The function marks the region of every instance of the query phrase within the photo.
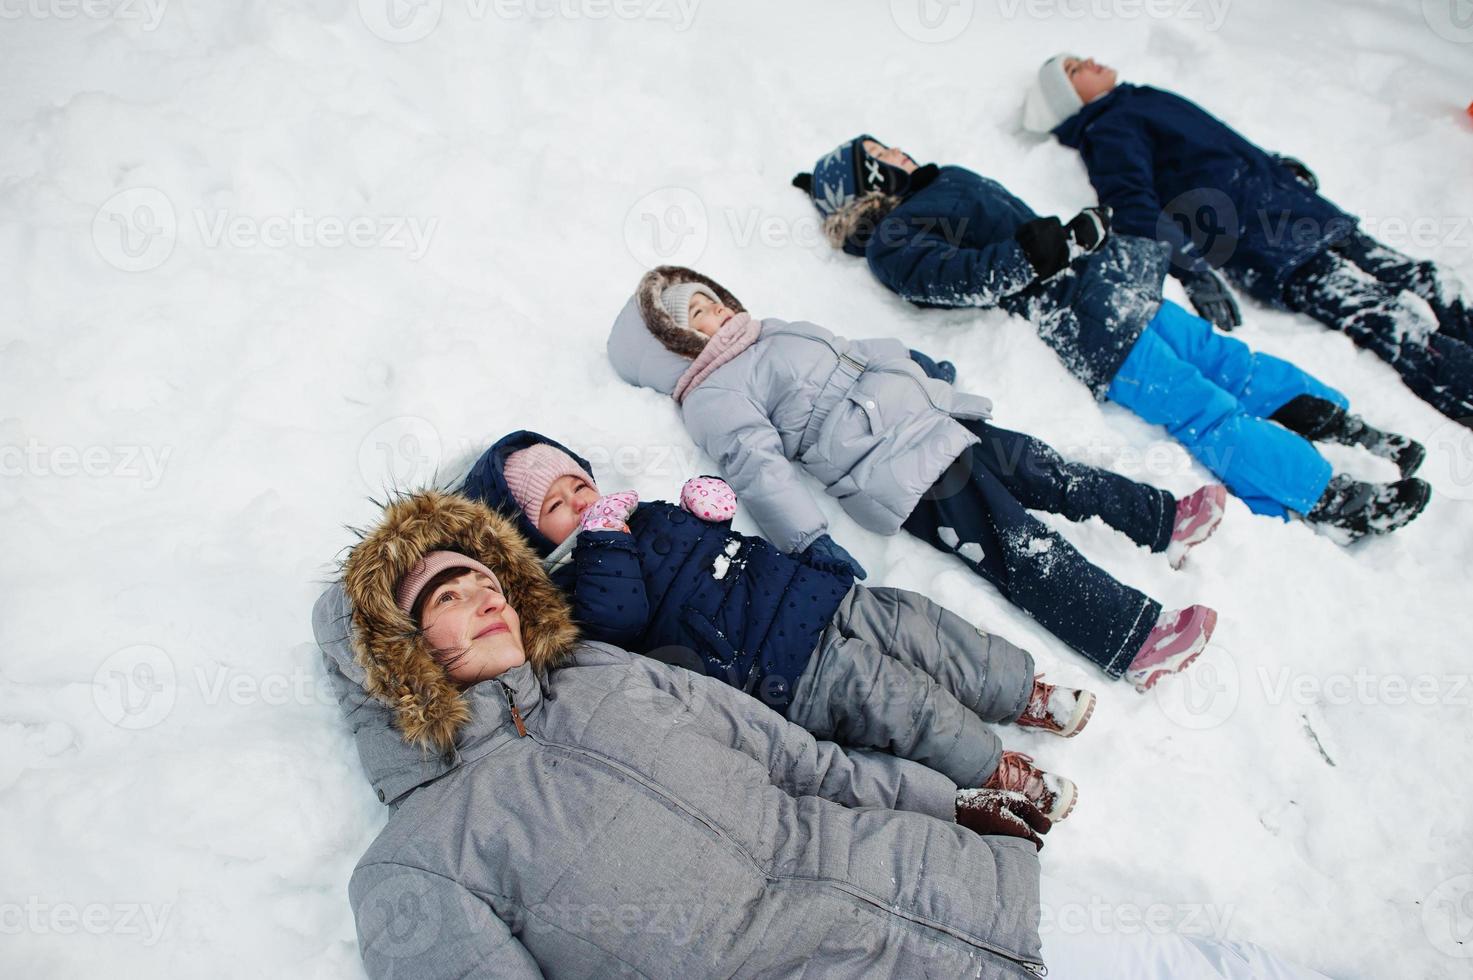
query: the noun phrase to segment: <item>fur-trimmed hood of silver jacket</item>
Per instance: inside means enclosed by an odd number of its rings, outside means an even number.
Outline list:
[[[566,600],[545,575],[538,556],[520,535],[511,520],[474,501],[452,494],[427,491],[398,498],[386,507],[380,524],[364,533],[344,564],[342,586],[352,609],[353,646],[367,692],[392,707],[395,724],[407,742],[446,753],[454,747],[456,732],[470,719],[464,696],[433,656],[428,641],[394,599],[397,583],[424,554],[440,549],[472,556],[495,571],[520,619],[523,642],[529,663],[542,674],[562,660],[577,636]]]
[[[333,687],[377,797],[390,806],[384,827],[357,864],[348,887],[365,971],[373,978],[534,980],[543,977],[745,978],[839,980],[857,976],[952,976],[1020,980],[1038,972],[1038,860],[1032,843],[1016,838],[979,836],[954,822],[957,785],[922,765],[881,753],[849,753],[793,725],[752,697],[719,681],[598,643],[574,642],[560,601],[547,593],[535,558],[503,521],[480,506],[439,493],[397,500],[353,552],[346,581],[331,585],[314,608],[313,625]],[[442,545],[476,556],[496,572],[520,616],[531,661],[460,691],[450,686],[390,599],[390,586],[422,551]],[[454,739],[450,752],[432,751],[442,735]]]

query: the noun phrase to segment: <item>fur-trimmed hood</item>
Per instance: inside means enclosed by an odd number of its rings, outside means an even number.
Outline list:
[[[678,266],[659,266],[645,273],[632,296],[616,319],[608,344],[608,352],[615,369],[626,382],[671,394],[681,376],[704,347],[708,339],[695,331],[677,326],[660,301],[662,292],[670,286],[691,282],[700,283],[713,291],[722,303],[738,313],[747,312],[734,295],[714,280],[692,269]]]
[[[823,219],[822,229],[826,239],[832,247],[841,249],[852,255],[862,256],[869,240],[881,220],[903,202],[903,198],[897,195],[874,191],[849,200]]]
[[[395,586],[421,556],[433,550],[451,550],[474,557],[495,571],[520,619],[523,644],[531,669],[541,676],[564,660],[578,636],[565,600],[543,571],[539,558],[518,532],[513,521],[466,497],[434,491],[426,491],[394,499],[386,507],[380,524],[363,534],[345,562],[342,587],[351,606],[352,647],[357,663],[364,670],[363,688],[391,709],[394,723],[405,742],[446,753],[454,748],[457,734],[472,717],[466,698],[433,657],[429,644],[410,617],[395,604]]]

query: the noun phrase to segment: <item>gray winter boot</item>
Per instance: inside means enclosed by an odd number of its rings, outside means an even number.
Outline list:
[[[1430,499],[1431,487],[1421,479],[1406,479],[1388,484],[1371,484],[1360,482],[1342,474],[1333,477],[1320,499],[1304,518],[1309,523],[1331,529],[1342,544],[1348,544],[1369,534],[1387,534],[1405,526],[1420,514]]]

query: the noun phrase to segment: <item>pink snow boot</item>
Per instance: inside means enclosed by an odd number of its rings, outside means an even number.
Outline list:
[[[1029,701],[1016,722],[1019,727],[1036,728],[1065,738],[1072,737],[1084,728],[1092,715],[1097,699],[1094,693],[1084,690],[1056,686],[1045,682],[1041,673],[1035,677]]]
[[[1006,790],[1023,794],[1053,822],[1065,819],[1072,810],[1077,800],[1077,788],[1073,781],[1044,771],[1033,765],[1031,756],[1020,752],[1004,751],[995,772],[982,788]]]
[[[1215,610],[1199,605],[1193,605],[1184,610],[1163,612],[1141,649],[1125,672],[1125,679],[1143,693],[1151,688],[1161,677],[1183,670],[1195,660],[1206,647],[1215,627],[1217,616]]]
[[[1215,531],[1225,513],[1226,489],[1221,485],[1208,485],[1177,501],[1173,531],[1165,554],[1172,569],[1182,568],[1190,549],[1204,541]]]

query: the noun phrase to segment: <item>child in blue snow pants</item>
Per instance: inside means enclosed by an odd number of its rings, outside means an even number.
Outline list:
[[[1321,497],[1332,477],[1332,466],[1308,440],[1269,419],[1297,396],[1307,395],[1347,408],[1349,399],[1291,363],[1268,354],[1253,352],[1245,343],[1215,331],[1210,323],[1167,299],[1139,337],[1108,389],[1108,397],[1151,423],[1162,425],[1257,514],[1286,517],[1289,510],[1306,515]]]

